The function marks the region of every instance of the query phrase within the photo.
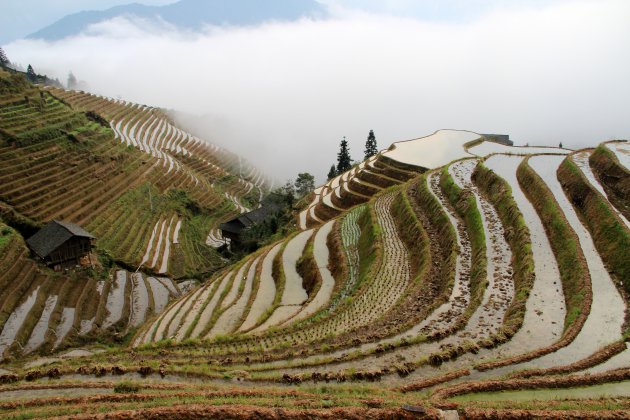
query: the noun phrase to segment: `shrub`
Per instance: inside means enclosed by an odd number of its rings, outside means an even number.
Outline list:
[[[115,385],[114,390],[115,393],[137,393],[142,388],[137,384],[131,382],[125,381],[119,383]]]

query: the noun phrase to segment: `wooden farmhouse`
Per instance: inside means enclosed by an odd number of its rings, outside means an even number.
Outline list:
[[[27,240],[27,243],[36,256],[46,264],[58,268],[70,265],[79,264],[81,259],[89,255],[92,249],[94,237],[78,225],[72,223],[54,220],[50,222],[35,234]]]
[[[241,233],[246,229],[263,222],[276,214],[279,208],[276,204],[270,203],[252,211],[243,214],[233,219],[219,225],[223,237],[226,241],[229,240],[234,244],[238,244],[241,239]]]

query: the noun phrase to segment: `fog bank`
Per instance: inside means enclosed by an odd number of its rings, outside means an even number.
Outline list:
[[[23,65],[32,64],[37,72],[65,80],[70,69],[78,78],[87,82],[92,92],[195,114],[196,128],[209,140],[239,153],[268,173],[282,180],[308,170],[321,182],[335,158],[340,139],[347,136],[353,158],[360,161],[368,131],[373,128],[381,149],[396,141],[423,136],[441,128],[458,128],[481,132],[510,134],[517,144],[539,144],[581,147],[612,138],[630,138],[630,120],[627,115],[629,93],[630,55],[627,48],[630,42],[630,2],[606,0],[554,4],[544,9],[490,12],[467,23],[431,23],[417,20],[366,15],[342,17],[330,20],[271,24],[247,28],[209,28],[203,33],[187,33],[145,22],[117,19],[93,26],[87,33],[58,42],[20,41],[4,46],[10,59]]]

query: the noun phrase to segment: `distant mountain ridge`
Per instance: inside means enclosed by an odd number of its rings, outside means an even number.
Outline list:
[[[123,16],[132,16],[151,20],[161,19],[177,27],[196,30],[200,29],[205,25],[228,25],[243,26],[259,24],[268,21],[290,21],[305,17],[325,17],[327,13],[325,8],[315,0],[181,0],[175,3],[163,6],[148,6],[136,3],[118,6],[102,11],[85,11],[69,15],[27,37],[31,39],[41,39],[53,41],[79,34],[90,25]]]

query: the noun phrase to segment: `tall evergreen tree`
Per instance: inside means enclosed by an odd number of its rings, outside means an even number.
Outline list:
[[[348,146],[348,143],[344,135],[343,139],[340,143],[340,150],[338,154],[337,161],[338,161],[337,168],[337,175],[347,171],[351,169],[351,163],[352,159],[351,159]]]
[[[5,52],[1,46],[0,48],[0,66],[5,67],[7,67],[10,63],[10,62]]]
[[[32,66],[29,64],[27,68],[27,76],[28,80],[34,83],[37,81],[37,76]]]
[[[333,164],[330,169],[327,176],[327,180],[330,180],[336,177],[337,175],[337,173],[335,165]]]
[[[365,152],[364,150],[365,158],[366,160],[372,156],[373,156],[378,153],[376,138],[374,134],[373,130],[370,130],[365,146]]]

